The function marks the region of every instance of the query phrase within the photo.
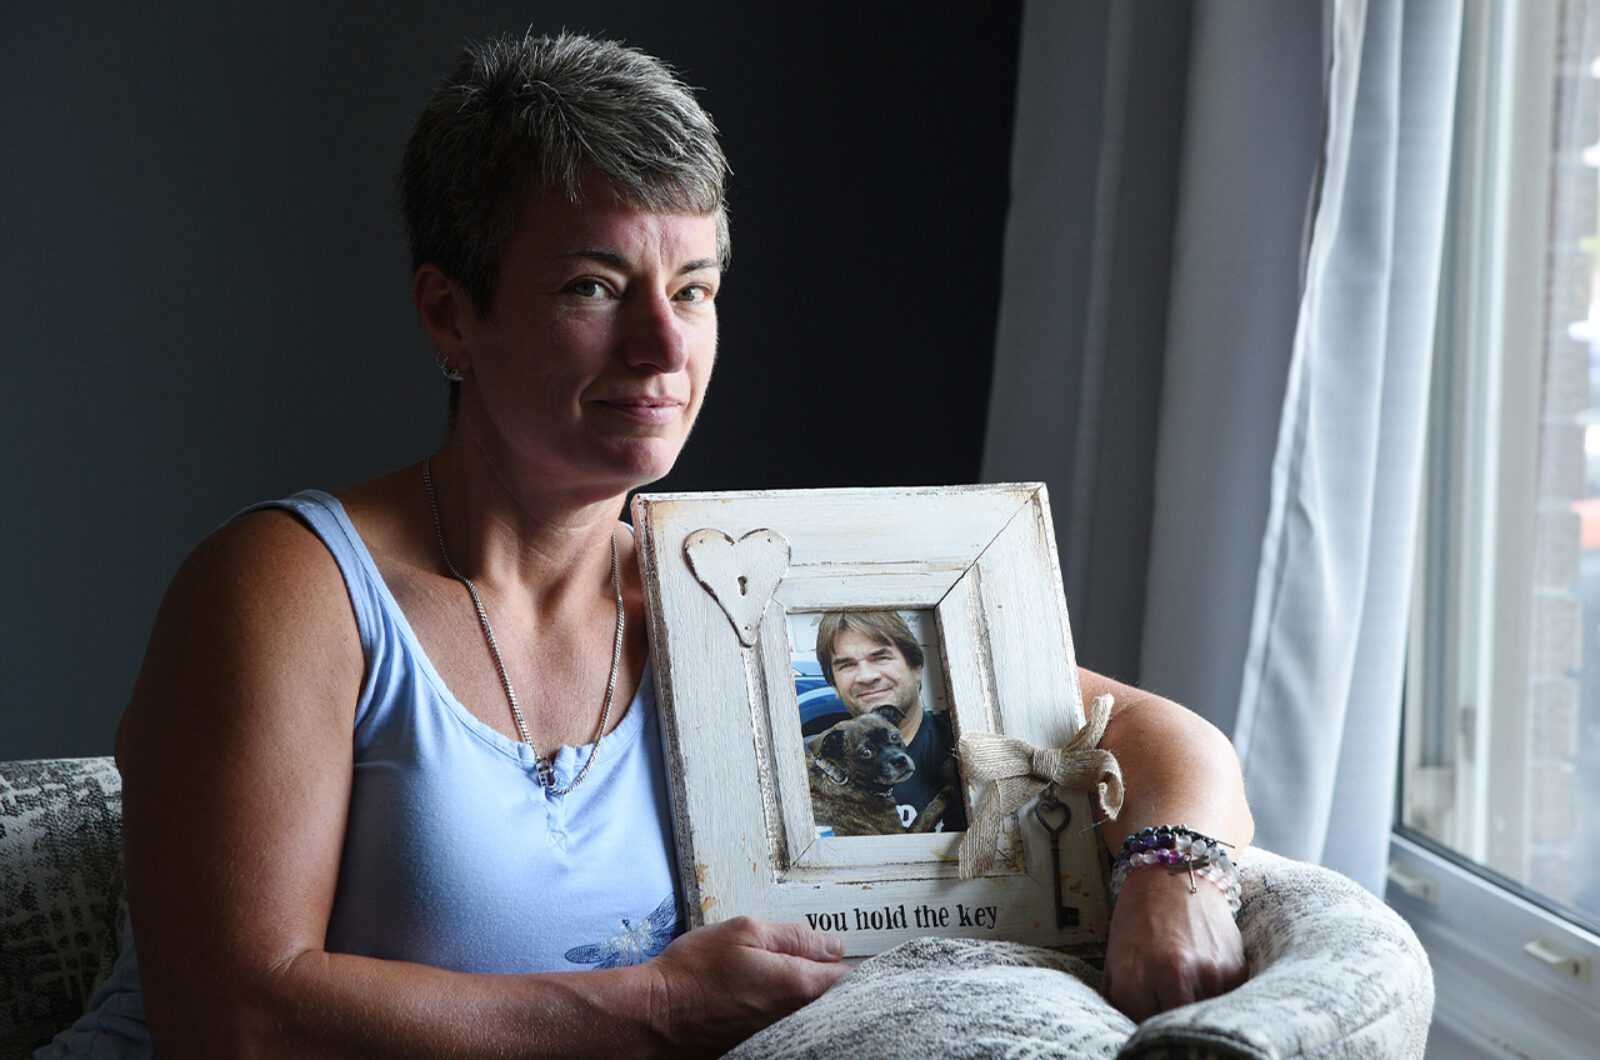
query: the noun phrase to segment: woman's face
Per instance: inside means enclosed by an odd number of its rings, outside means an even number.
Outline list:
[[[620,203],[601,180],[585,184],[585,205],[572,205],[562,193],[534,192],[525,202],[522,222],[507,247],[490,315],[467,313],[462,335],[465,364],[459,424],[514,475],[537,474],[540,488],[594,491],[606,497],[660,478],[671,468],[697,416],[714,361],[717,335],[715,299],[720,280],[713,215],[644,212]]]

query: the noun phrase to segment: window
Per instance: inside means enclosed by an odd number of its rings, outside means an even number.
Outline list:
[[[1600,567],[1600,230],[1600,0],[1485,0],[1467,5],[1419,561],[1391,898],[1430,948],[1440,997],[1431,1056],[1590,1056],[1600,1019]]]

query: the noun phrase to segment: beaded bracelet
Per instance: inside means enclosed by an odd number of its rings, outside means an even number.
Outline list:
[[[1110,892],[1114,901],[1130,871],[1140,867],[1157,864],[1166,866],[1169,875],[1188,872],[1191,893],[1197,893],[1196,877],[1207,879],[1221,890],[1228,900],[1230,910],[1236,917],[1241,905],[1238,872],[1224,849],[1229,845],[1181,825],[1148,828],[1127,837],[1113,867]]]

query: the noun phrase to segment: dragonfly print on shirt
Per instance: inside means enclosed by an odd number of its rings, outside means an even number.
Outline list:
[[[675,897],[670,893],[643,921],[635,925],[627,918],[621,918],[621,932],[603,941],[574,947],[565,952],[566,959],[575,964],[591,965],[598,969],[618,968],[640,963],[659,954],[676,934],[677,921]]]

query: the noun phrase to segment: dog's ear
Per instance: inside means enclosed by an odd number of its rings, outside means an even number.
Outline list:
[[[884,705],[877,708],[874,712],[881,715],[893,724],[898,726],[905,716],[905,712],[897,706],[891,705]]]
[[[836,762],[842,761],[845,755],[845,735],[842,729],[836,727],[825,731],[818,742],[814,754],[818,759]]]
[[[815,744],[808,747],[811,759],[820,771],[836,783],[842,784],[848,782],[848,777],[842,765],[845,754],[845,738],[842,729],[834,728],[826,731],[817,738]]]

